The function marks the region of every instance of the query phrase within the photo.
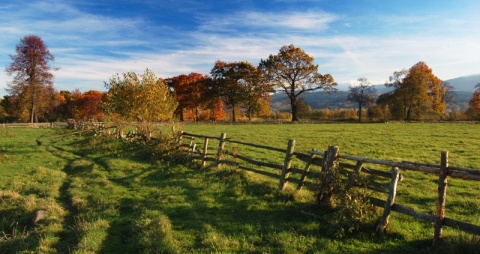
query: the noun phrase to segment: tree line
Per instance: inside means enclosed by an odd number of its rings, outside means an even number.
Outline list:
[[[52,72],[59,69],[50,65],[54,58],[41,38],[35,35],[26,35],[16,47],[16,54],[10,56],[12,61],[5,69],[6,73],[13,77],[7,88],[8,94],[0,101],[0,121],[6,122],[25,121],[35,122],[44,121],[63,121],[70,118],[89,120],[135,121],[147,123],[170,120],[175,117],[181,121],[224,120],[228,116],[231,121],[237,121],[239,116],[251,120],[256,117],[271,118],[270,95],[276,92],[285,93],[290,109],[289,116],[291,121],[315,115],[302,100],[302,95],[311,91],[322,90],[335,93],[337,84],[331,74],[320,74],[313,58],[302,49],[291,45],[282,46],[277,54],[272,54],[255,66],[246,61],[226,62],[220,60],[216,61],[209,74],[192,73],[166,78],[159,78],[151,71],[147,69],[144,74],[129,72],[119,75],[115,75],[105,84],[106,92],[94,90],[81,93],[78,89],[71,91],[56,91],[53,86],[54,76]],[[410,68],[394,72],[385,85],[394,89],[380,96],[374,101],[375,87],[364,77],[358,79],[358,84],[349,87],[349,94],[347,99],[356,105],[357,110],[353,111],[359,121],[364,121],[365,113],[370,120],[380,113],[386,119],[402,120],[406,121],[428,119],[444,119],[446,114],[446,105],[452,102],[454,90],[452,86],[440,80],[425,62],[419,62]],[[477,85],[468,110],[461,113],[472,119],[478,119],[480,115],[480,84]],[[346,111],[342,114],[331,114],[339,117],[352,117],[352,111]],[[317,115],[329,116],[329,112],[317,112]]]

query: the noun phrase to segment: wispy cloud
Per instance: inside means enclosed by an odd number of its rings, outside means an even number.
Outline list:
[[[396,70],[409,67],[419,61],[426,61],[438,77],[446,79],[479,72],[480,60],[474,52],[480,52],[480,21],[474,17],[445,17],[435,13],[424,17],[384,14],[373,17],[356,12],[328,12],[319,7],[300,9],[293,11],[278,11],[249,8],[214,13],[206,7],[201,13],[186,7],[171,16],[180,15],[191,22],[190,27],[171,24],[170,20],[154,20],[158,16],[108,16],[103,13],[87,12],[88,8],[77,8],[70,2],[35,0],[33,8],[16,3],[0,6],[0,35],[0,66],[5,67],[10,60],[7,54],[14,54],[15,44],[26,34],[37,34],[42,37],[56,59],[53,65],[62,68],[55,73],[57,89],[74,90],[103,89],[103,82],[108,80],[113,74],[130,71],[141,72],[150,67],[159,77],[168,77],[191,72],[208,73],[216,60],[235,61],[246,60],[258,65],[259,60],[277,52],[282,45],[293,44],[302,48],[315,59],[321,73],[331,73],[339,83],[346,85],[360,77],[367,77],[372,83],[381,84]],[[0,89],[11,79],[0,72]],[[319,3],[314,1],[301,1],[305,3]],[[6,94],[2,88],[0,94]],[[442,29],[449,34],[441,33]],[[285,4],[293,0],[285,0]]]

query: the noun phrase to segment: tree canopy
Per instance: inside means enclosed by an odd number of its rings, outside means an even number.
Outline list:
[[[323,74],[318,73],[318,65],[313,64],[314,58],[305,53],[301,48],[298,48],[293,45],[288,45],[281,47],[277,55],[271,55],[265,60],[262,59],[259,67],[262,72],[266,82],[267,82],[279,90],[284,91],[290,100],[292,115],[292,121],[298,121],[297,108],[297,102],[300,95],[305,92],[321,89],[328,91],[334,90],[336,85],[333,77],[329,74],[321,75]]]
[[[253,111],[258,110],[261,106],[261,98],[268,99],[268,92],[272,91],[269,85],[263,82],[264,80],[260,78],[260,74],[258,68],[254,66],[250,63],[245,61],[227,63],[219,60],[215,64],[210,73],[212,78],[212,82],[210,82],[210,91],[217,94],[232,110],[232,121],[236,122],[236,110],[240,105],[246,109],[247,115],[250,119]]]
[[[53,107],[51,102],[54,97],[55,91],[53,87],[53,83],[54,77],[52,73],[53,67],[49,65],[49,61],[54,61],[54,58],[41,38],[36,35],[27,35],[21,39],[19,44],[16,45],[16,55],[10,55],[12,62],[7,66],[5,70],[7,74],[14,77],[12,82],[8,84],[8,91],[12,97],[12,102],[16,103],[16,108],[15,113],[18,118],[22,120],[30,118],[30,122],[38,122],[39,115],[45,114]]]
[[[170,91],[165,81],[156,77],[153,72],[147,69],[144,74],[137,74],[133,72],[128,72],[121,75],[115,75],[111,78],[109,83],[105,83],[105,86],[108,90],[106,97],[105,112],[111,119],[117,122],[128,121],[137,121],[143,124],[142,126],[145,135],[150,136],[152,123],[159,121],[167,121],[172,119],[175,110],[178,104],[174,96]]]
[[[442,81],[434,75],[431,68],[424,62],[418,62],[408,70],[404,69],[396,72],[389,78],[390,82],[385,85],[395,89],[390,98],[392,113],[396,118],[408,121],[415,119],[419,120],[426,117],[437,118],[445,112],[446,108],[446,102],[442,99],[445,92],[445,90],[441,88]]]

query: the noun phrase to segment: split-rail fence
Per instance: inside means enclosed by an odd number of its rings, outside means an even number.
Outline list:
[[[179,143],[185,149],[192,160],[201,160],[201,166],[205,167],[207,162],[215,162],[218,166],[228,165],[274,177],[278,179],[278,189],[283,191],[289,182],[297,182],[296,188],[299,192],[305,184],[308,177],[318,177],[327,171],[337,161],[340,167],[351,170],[354,177],[364,173],[388,179],[390,183],[387,187],[388,196],[386,201],[371,196],[369,201],[374,205],[383,208],[383,214],[376,228],[376,233],[383,233],[389,221],[391,211],[401,213],[415,218],[433,223],[434,227],[433,245],[437,245],[442,233],[442,226],[448,226],[470,234],[480,235],[480,226],[446,217],[445,212],[448,177],[477,181],[480,181],[480,170],[476,169],[450,166],[448,162],[448,152],[441,152],[440,164],[431,164],[405,161],[399,162],[353,156],[339,153],[339,147],[330,145],[326,151],[311,150],[305,153],[295,151],[295,140],[289,140],[285,148],[280,148],[244,142],[227,138],[225,132],[218,136],[207,136],[184,132],[179,132]],[[419,212],[414,209],[395,202],[398,183],[403,179],[400,169],[438,175],[438,191],[435,215]],[[242,155],[238,152],[237,147],[233,149],[227,149],[225,144],[235,144],[268,151],[281,153],[284,158],[282,163],[265,162]],[[392,168],[390,172],[366,167],[371,164],[376,165],[390,166]],[[209,141],[213,139],[218,141],[218,148],[213,152],[209,152]],[[305,166],[301,169],[291,166],[294,158],[303,162]],[[277,173],[252,168],[249,164],[274,169]],[[310,172],[313,165],[321,168],[320,172]],[[197,146],[197,140],[203,141],[203,146]]]

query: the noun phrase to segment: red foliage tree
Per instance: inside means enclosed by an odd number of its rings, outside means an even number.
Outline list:
[[[49,61],[54,61],[54,58],[41,38],[35,35],[28,35],[21,39],[19,44],[16,45],[16,55],[10,55],[12,62],[5,70],[9,76],[14,75],[13,81],[8,85],[8,90],[10,95],[17,98],[16,102],[20,110],[17,113],[20,119],[24,120],[26,115],[21,112],[29,112],[30,118],[30,122],[38,122],[38,116],[51,110],[51,101],[54,97],[55,91],[53,87],[53,81],[54,77],[51,72],[54,68],[49,65]]]
[[[167,79],[166,81],[169,87],[173,89],[179,103],[177,110],[177,112],[180,116],[180,121],[185,121],[185,111],[189,109],[191,110],[188,114],[189,118],[193,118],[195,120],[199,120],[199,109],[202,104],[205,100],[204,91],[204,84],[207,79],[207,76],[197,73],[191,73],[188,75],[184,74]]]
[[[80,118],[84,120],[94,120],[98,121],[103,117],[104,113],[101,107],[101,103],[105,95],[105,92],[95,90],[91,90],[82,94],[78,100],[78,113]]]

